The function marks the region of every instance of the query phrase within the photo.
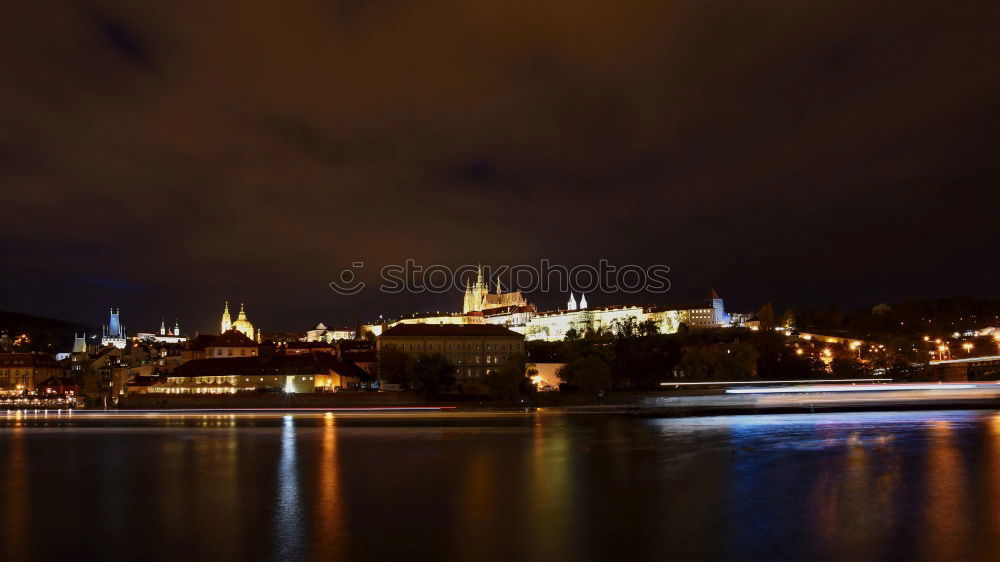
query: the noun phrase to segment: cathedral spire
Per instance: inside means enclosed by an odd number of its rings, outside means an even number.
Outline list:
[[[572,290],[567,304],[567,310],[571,311],[576,310],[577,310],[577,304],[574,296],[572,292]]]
[[[581,294],[581,297],[578,305],[580,310],[584,310],[587,309],[588,305],[584,294]]]
[[[232,328],[232,322],[230,313],[228,305],[228,301],[226,301],[224,310],[221,321],[220,328],[220,333],[224,333],[228,331]]]

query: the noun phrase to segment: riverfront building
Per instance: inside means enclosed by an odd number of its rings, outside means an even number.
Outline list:
[[[65,374],[63,367],[50,355],[38,353],[0,353],[0,394],[19,394],[24,391],[31,391],[36,388],[36,384],[51,377],[61,377]]]
[[[184,363],[156,384],[148,385],[141,391],[147,393],[170,393],[229,394],[242,391],[275,390],[293,393],[333,392],[342,388],[348,388],[371,379],[369,374],[352,363],[339,360],[328,354],[318,353],[314,354],[290,355],[278,354],[265,357],[241,357],[194,360]]]
[[[377,340],[377,349],[380,354],[385,349],[401,351],[413,355],[440,353],[456,367],[456,378],[459,383],[476,383],[489,372],[498,369],[511,355],[525,353],[525,341],[523,335],[502,326],[483,324],[449,325],[420,324],[400,324],[386,330]]]

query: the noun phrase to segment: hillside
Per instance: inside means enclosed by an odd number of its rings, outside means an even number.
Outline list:
[[[13,339],[23,334],[28,336],[29,344],[19,346],[13,351],[37,351],[51,353],[66,352],[71,349],[74,333],[82,333],[86,332],[90,335],[95,334],[95,328],[77,323],[48,318],[42,318],[24,314],[0,311],[0,334],[7,333]]]

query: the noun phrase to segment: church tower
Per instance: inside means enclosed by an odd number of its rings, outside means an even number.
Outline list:
[[[224,333],[228,331],[232,328],[232,323],[227,301],[225,304],[225,308],[222,316],[220,328],[220,333]]]
[[[488,293],[488,284],[484,282],[482,267],[481,264],[478,268],[476,281],[474,285],[470,287],[467,280],[466,291],[463,303],[463,313],[467,314],[470,312],[478,312],[483,310],[483,304]]]
[[[160,334],[161,336],[166,335],[166,331],[165,324],[164,320],[161,318]]]
[[[568,311],[572,311],[577,310],[577,305],[576,301],[572,292],[571,292],[567,305],[567,309]]]
[[[587,309],[588,305],[584,294],[582,294],[579,303],[579,310],[583,310]]]
[[[124,328],[121,324],[120,319],[120,309],[111,308],[110,311],[109,323],[104,328],[104,333],[101,342],[102,346],[112,346],[121,349],[125,349],[127,341]]]
[[[180,336],[179,320],[175,319],[175,324],[173,334],[175,336]]]
[[[463,314],[467,314],[475,310],[475,301],[469,281],[467,278],[466,282],[466,286],[463,304]]]
[[[71,353],[86,353],[87,349],[86,340],[86,333],[84,333],[82,337],[74,333],[74,341]]]
[[[241,332],[252,340],[257,336],[256,332],[252,323],[249,321],[243,304],[241,302],[241,307],[236,321],[232,323],[231,327],[236,330]]]
[[[475,306],[476,306],[475,310],[479,311],[483,311],[483,303],[485,298],[488,293],[488,284],[484,282],[482,266],[478,267],[477,281],[474,290]]]
[[[120,309],[111,308],[109,322],[107,329],[107,336],[114,338],[122,337],[122,331],[120,321]]]

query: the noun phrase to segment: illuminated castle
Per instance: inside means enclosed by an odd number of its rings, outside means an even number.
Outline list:
[[[510,307],[520,307],[527,306],[527,301],[520,291],[515,291],[507,293],[503,293],[499,282],[497,282],[496,293],[490,293],[488,282],[485,283],[481,265],[478,270],[477,281],[471,287],[467,281],[462,313],[467,314],[471,312],[481,312]]]
[[[253,324],[248,319],[242,302],[241,307],[235,322],[232,321],[228,305],[226,301],[220,324],[220,333],[224,333],[230,330],[235,330],[241,332],[248,338],[255,341],[260,341],[260,336],[259,332],[255,332]]]

